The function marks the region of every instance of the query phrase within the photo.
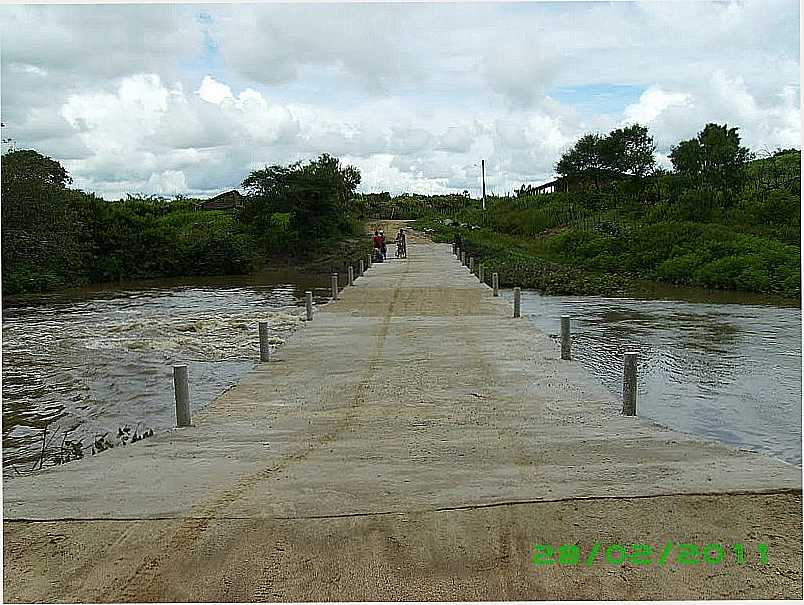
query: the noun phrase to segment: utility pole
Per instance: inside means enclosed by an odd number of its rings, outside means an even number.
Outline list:
[[[482,209],[485,210],[486,206],[485,178],[485,160],[481,160],[482,187]]]

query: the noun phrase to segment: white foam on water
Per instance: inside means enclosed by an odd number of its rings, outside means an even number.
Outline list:
[[[153,315],[144,320],[140,317],[129,321],[119,321],[93,326],[86,326],[83,333],[72,335],[85,349],[96,350],[149,352],[161,354],[166,357],[200,361],[245,360],[254,359],[259,350],[258,322],[267,322],[269,330],[269,344],[275,348],[284,343],[287,336],[303,324],[304,320],[300,312],[274,311],[252,312],[214,312]]]
[[[270,347],[277,348],[304,323],[303,309],[283,307],[256,311],[245,309],[237,292],[227,302],[232,308],[178,309],[167,306],[130,313],[102,309],[66,315],[55,319],[37,309],[3,323],[3,381],[4,417],[7,421],[3,447],[4,460],[14,462],[38,457],[43,423],[49,422],[49,433],[73,430],[70,438],[83,438],[89,444],[94,435],[116,430],[121,425],[143,422],[146,427],[163,430],[173,425],[171,364],[191,363],[193,403],[197,406],[204,405],[235,382],[259,357],[259,321],[268,323]]]

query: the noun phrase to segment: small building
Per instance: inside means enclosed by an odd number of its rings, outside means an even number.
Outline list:
[[[200,210],[230,210],[242,207],[244,203],[244,197],[236,190],[232,190],[222,193],[196,205],[196,208]]]
[[[535,194],[546,194],[561,191],[568,191],[568,181],[564,178],[559,178],[554,180],[532,188],[531,191]]]
[[[607,169],[588,169],[579,173],[571,175],[560,177],[554,180],[535,187],[528,187],[526,193],[537,195],[558,192],[581,191],[596,190],[600,188],[605,187],[615,182],[637,178],[629,174]]]

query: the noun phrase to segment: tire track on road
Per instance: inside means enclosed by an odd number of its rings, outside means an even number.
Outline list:
[[[173,559],[186,560],[192,555],[194,545],[201,539],[211,523],[217,519],[217,514],[244,496],[250,489],[293,464],[303,461],[320,448],[334,441],[350,425],[356,410],[366,403],[366,392],[370,389],[384,354],[385,344],[395,309],[400,299],[401,285],[410,270],[410,264],[405,263],[405,267],[393,283],[393,295],[378,330],[369,363],[355,389],[354,395],[345,415],[337,419],[332,429],[312,440],[309,446],[286,456],[277,463],[242,479],[207,503],[200,505],[183,519],[168,541],[157,553],[143,561],[118,589],[122,601],[140,601],[164,598],[159,592],[159,587],[155,581]],[[272,593],[272,588],[270,584],[262,588],[259,583],[255,588],[255,594],[262,592],[267,596],[276,597]],[[103,598],[109,599],[109,592],[104,592]],[[157,594],[151,594],[154,589]]]

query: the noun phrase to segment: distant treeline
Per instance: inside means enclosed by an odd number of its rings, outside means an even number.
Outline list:
[[[392,197],[389,192],[357,194],[353,202],[355,210],[362,216],[390,219],[415,219],[430,216],[434,213],[451,215],[460,210],[473,207],[478,203],[469,196],[468,190],[461,194],[427,196],[423,195],[407,193]]]
[[[6,152],[2,157],[2,282],[4,295],[38,292],[99,282],[168,276],[243,274],[272,262],[309,260],[335,242],[360,233],[360,219],[349,203],[361,178],[355,167],[342,167],[337,159],[324,155],[314,161],[286,166],[274,166],[252,172],[243,183],[248,193],[244,207],[236,211],[198,211],[195,205],[201,200],[152,196],[132,196],[113,202],[70,187],[71,178],[61,164],[30,149]]]

